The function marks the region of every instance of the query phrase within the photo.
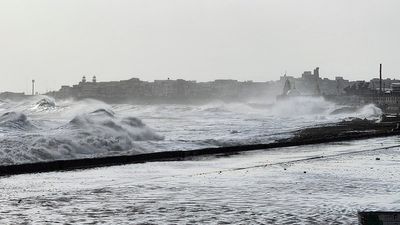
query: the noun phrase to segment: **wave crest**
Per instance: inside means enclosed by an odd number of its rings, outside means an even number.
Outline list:
[[[0,127],[16,130],[28,130],[33,129],[36,127],[35,126],[31,124],[26,115],[22,113],[12,112],[6,112],[8,113],[4,113],[0,118]]]

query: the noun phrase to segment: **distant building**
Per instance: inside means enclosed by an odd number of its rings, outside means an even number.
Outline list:
[[[352,83],[339,76],[332,80],[320,77],[319,66],[312,71],[305,71],[300,78],[285,75],[280,77],[279,81],[260,82],[248,81],[241,81],[230,79],[217,79],[213,81],[201,82],[180,79],[174,80],[168,78],[165,80],[155,80],[152,82],[143,81],[137,78],[132,78],[128,80],[101,82],[98,81],[96,76],[92,76],[91,83],[84,75],[80,82],[72,86],[62,86],[60,90],[46,93],[56,98],[72,98],[76,99],[93,98],[108,102],[132,101],[147,102],[186,102],[210,100],[217,99],[229,101],[237,101],[245,99],[276,97],[275,96],[281,93],[288,80],[293,94],[300,93],[303,95],[341,95],[345,93],[345,89],[351,92],[359,89],[358,86],[354,88],[348,88]]]
[[[392,83],[391,86],[391,92],[395,94],[400,94],[400,83]]]
[[[128,80],[102,82],[98,82],[95,76],[92,78],[92,82],[87,82],[85,75],[77,85],[69,86],[62,86],[60,90],[48,94],[57,98],[74,98],[78,99],[89,98],[99,99],[104,101],[115,102],[128,100],[137,101],[183,101],[207,99],[214,99],[237,100],[242,98],[257,97],[262,93],[266,92],[271,84],[264,82],[256,82],[248,81],[240,82],[236,80],[228,79],[220,79],[209,82],[203,82],[189,81],[181,79],[173,80],[169,79],[165,80],[156,80],[153,82],[142,81],[137,78],[133,78]]]
[[[13,92],[4,92],[0,93],[0,99],[6,100],[4,99],[15,100],[19,100],[25,98],[26,96],[24,92],[19,93]]]
[[[386,79],[382,79],[382,91],[384,92],[391,89],[391,85],[394,83],[400,83],[400,80],[392,79],[388,78]],[[370,88],[374,90],[379,91],[380,85],[380,79],[378,78],[373,78],[375,79],[371,79],[370,84]]]

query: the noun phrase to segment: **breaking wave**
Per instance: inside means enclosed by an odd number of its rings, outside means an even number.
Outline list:
[[[56,106],[55,101],[53,98],[46,97],[41,99],[36,103],[36,107],[47,108],[52,108]]]
[[[347,117],[356,117],[361,118],[374,119],[382,115],[382,110],[372,104],[366,105],[360,107],[350,106],[343,106],[327,101],[322,97],[300,96],[281,100],[271,104],[253,103],[229,103],[217,102],[201,106],[199,112],[218,114],[238,113],[245,114],[262,115],[268,117],[293,118],[300,118],[309,117],[313,118],[318,117],[327,120],[343,119]]]
[[[381,109],[372,104],[368,104],[368,105],[363,106],[357,110],[355,114],[358,116],[356,117],[362,118],[373,119],[377,119],[381,117],[383,113]]]
[[[60,134],[49,137],[43,137],[33,142],[32,152],[46,160],[57,158],[72,158],[86,156],[90,156],[109,155],[125,153],[139,153],[145,151],[138,142],[163,140],[163,137],[155,132],[144,124],[141,120],[133,117],[119,118],[115,116],[114,112],[104,109],[99,109],[92,112],[76,116],[67,124],[55,130],[55,132]]]
[[[319,97],[298,97],[272,103],[231,103],[217,102],[201,105],[175,105],[171,104],[159,105],[111,105],[95,100],[83,100],[79,101],[67,100],[56,102],[52,98],[44,96],[34,96],[19,102],[7,101],[0,103],[0,110],[3,114],[0,118],[0,164],[8,164],[93,157],[112,155],[134,154],[146,152],[191,149],[246,144],[267,143],[282,138],[287,138],[296,130],[309,126],[327,123],[338,122],[344,119],[357,117],[370,119],[379,118],[382,113],[380,109],[372,105],[351,108],[334,104]]]
[[[323,99],[323,97],[306,97],[300,96],[296,97],[282,100],[276,102],[271,108],[271,113],[274,115],[278,115],[286,117],[291,116],[289,117],[294,117],[312,115],[328,115],[330,111],[334,109],[336,105]]]
[[[31,124],[32,123],[28,120],[26,115],[22,113],[12,112],[6,112],[8,113],[4,113],[0,118],[0,127],[2,128],[6,128],[10,130],[30,130],[35,128],[35,126]]]
[[[126,117],[120,119],[114,116],[114,112],[104,109],[99,109],[90,113],[77,116],[70,121],[69,124],[73,128],[83,134],[96,134],[100,136],[111,136],[129,143],[133,141],[163,140],[163,137],[157,134],[151,129],[144,124],[140,119],[133,117]]]
[[[67,159],[93,157],[105,155],[132,154],[146,152],[146,148],[142,146],[142,142],[157,141],[163,140],[164,137],[158,134],[136,117],[122,117],[116,116],[114,112],[107,109],[101,108],[90,112],[77,115],[67,123],[52,129],[47,129],[41,126],[39,130],[30,122],[25,114],[13,112],[3,114],[0,118],[0,128],[9,129],[1,134],[8,137],[0,139],[0,164],[9,164]],[[17,130],[26,132],[15,133]]]

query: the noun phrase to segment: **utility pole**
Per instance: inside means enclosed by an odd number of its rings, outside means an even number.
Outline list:
[[[35,86],[34,88],[35,81],[33,78],[32,83],[32,96],[33,96],[35,92],[34,91]]]
[[[380,72],[379,70],[380,74],[380,78],[379,83],[380,81],[379,92],[381,96],[382,94],[382,64],[380,64]]]

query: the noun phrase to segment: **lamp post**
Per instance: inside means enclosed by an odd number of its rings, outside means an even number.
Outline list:
[[[34,87],[35,83],[35,81],[33,78],[32,83],[32,96],[33,96],[35,92],[34,91],[35,85]]]

